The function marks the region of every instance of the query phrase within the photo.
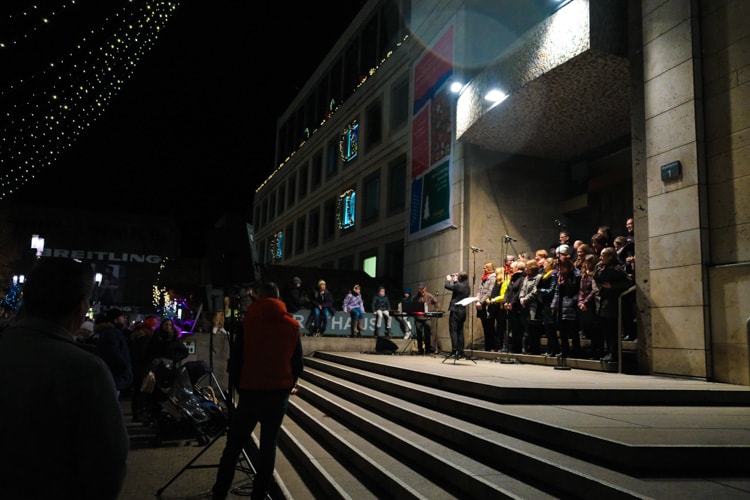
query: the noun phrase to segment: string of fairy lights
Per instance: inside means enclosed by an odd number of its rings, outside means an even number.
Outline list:
[[[12,75],[0,88],[0,201],[6,198],[31,181],[45,169],[54,165],[60,154],[70,148],[105,112],[126,83],[134,74],[139,62],[155,45],[160,34],[178,7],[180,0],[127,0],[87,32],[78,39],[70,42],[70,47],[63,56],[45,63],[45,66],[28,75]],[[0,34],[0,52],[13,50],[42,32],[42,28],[59,20],[59,14],[67,10],[84,8],[74,0],[70,0],[45,13],[36,4],[3,19],[5,24],[21,19],[27,21],[23,29],[5,41]]]

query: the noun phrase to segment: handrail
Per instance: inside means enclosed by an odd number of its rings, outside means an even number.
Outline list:
[[[622,299],[624,296],[634,292],[637,288],[636,285],[633,285],[625,291],[619,295],[618,300],[618,325],[617,340],[619,344],[618,349],[618,373],[622,373],[622,353],[623,349],[622,340]]]

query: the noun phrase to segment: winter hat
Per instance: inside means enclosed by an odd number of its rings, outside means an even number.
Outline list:
[[[154,316],[150,316],[146,318],[142,321],[142,325],[147,326],[153,330],[154,329],[158,326],[158,319]]]
[[[292,281],[295,285],[300,284],[302,283],[302,279],[296,276],[295,276]]]
[[[426,288],[426,284],[422,282],[421,281],[418,285],[418,289],[421,289]]]
[[[84,329],[90,331],[88,332],[93,333],[94,327],[94,326],[93,322],[89,320],[86,320],[81,324],[80,329]]]
[[[572,255],[570,253],[570,249],[569,245],[565,244],[561,244],[563,245],[558,246],[556,250],[556,254],[563,254],[568,256]]]
[[[411,292],[412,294],[411,288],[407,287],[405,289],[404,287],[403,293],[407,293],[411,295]]]

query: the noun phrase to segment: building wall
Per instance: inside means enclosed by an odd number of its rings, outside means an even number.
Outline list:
[[[750,19],[750,3],[742,0],[716,2],[699,1],[702,47],[702,88],[704,99],[706,176],[709,226],[708,239],[712,263],[708,270],[711,311],[710,327],[712,342],[712,358],[714,378],[720,381],[750,385],[750,360],[748,356],[748,342],[750,314],[750,223],[750,115],[750,24],[736,21]]]
[[[410,240],[407,236],[408,212],[351,235],[336,236],[330,244],[299,256],[305,264],[361,251],[375,239],[404,238],[403,284],[411,286],[424,281],[431,293],[440,292],[441,309],[447,309],[447,298],[442,294],[445,274],[465,269],[476,282],[484,261],[500,264],[504,254],[532,253],[538,248],[548,248],[559,230],[551,224],[563,212],[585,232],[591,220],[592,203],[607,204],[618,217],[631,208],[636,225],[639,372],[693,377],[750,385],[750,360],[748,354],[750,275],[750,151],[747,138],[750,28],[742,20],[750,18],[750,2],[739,0],[627,0],[630,18],[623,23],[628,34],[630,143],[590,152],[588,158],[566,158],[559,162],[483,148],[467,140],[454,143],[451,183],[453,226],[428,236]],[[323,140],[314,139],[310,144],[323,144],[380,93],[387,103],[387,88],[398,80],[448,22],[456,22],[456,55],[461,71],[473,73],[479,89],[500,61],[490,61],[493,50],[484,50],[473,61],[471,44],[481,38],[468,33],[469,26],[482,28],[481,2],[413,1],[410,15],[412,35],[398,55],[398,70],[379,71],[337,111]],[[305,204],[320,203],[369,172],[377,152],[364,150],[361,164],[349,176],[340,176]],[[482,141],[494,131],[481,125],[493,119],[479,103],[480,92],[468,123],[455,123],[458,130],[474,128],[466,137]],[[613,183],[623,171],[632,176],[624,200],[601,199],[619,193],[616,182],[597,193],[590,189],[603,179]],[[385,140],[393,154],[410,154],[409,125],[404,133]],[[589,176],[586,192],[565,192],[564,186],[582,171]],[[676,160],[682,164],[681,178],[662,182],[661,167]],[[572,6],[601,13],[610,3],[580,0]],[[448,348],[447,321],[436,322],[440,347]],[[622,66],[612,56],[589,62],[613,63],[619,76]],[[481,327],[474,321],[474,338],[467,323],[467,339],[479,340]],[[482,247],[482,252],[472,252],[469,246]],[[573,235],[587,241],[588,233]],[[303,160],[292,156],[290,165]],[[571,63],[564,56],[559,66]],[[591,33],[603,33],[601,25]]]

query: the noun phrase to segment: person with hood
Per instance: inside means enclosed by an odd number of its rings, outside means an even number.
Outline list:
[[[301,286],[302,282],[301,278],[295,276],[290,284],[284,291],[282,299],[285,303],[289,313],[294,313],[303,308],[308,307],[308,302],[302,291]]]
[[[239,401],[236,409],[231,413],[226,443],[219,465],[215,482],[212,488],[214,500],[226,498],[232,483],[240,453],[250,438],[256,424],[260,423],[260,447],[252,489],[252,498],[264,499],[272,480],[275,463],[277,442],[282,422],[286,412],[290,395],[295,394],[297,381],[303,370],[302,348],[298,322],[287,312],[285,304],[279,298],[279,290],[274,282],[259,285],[257,292],[257,300],[248,306],[243,322],[243,343],[238,392]]]

